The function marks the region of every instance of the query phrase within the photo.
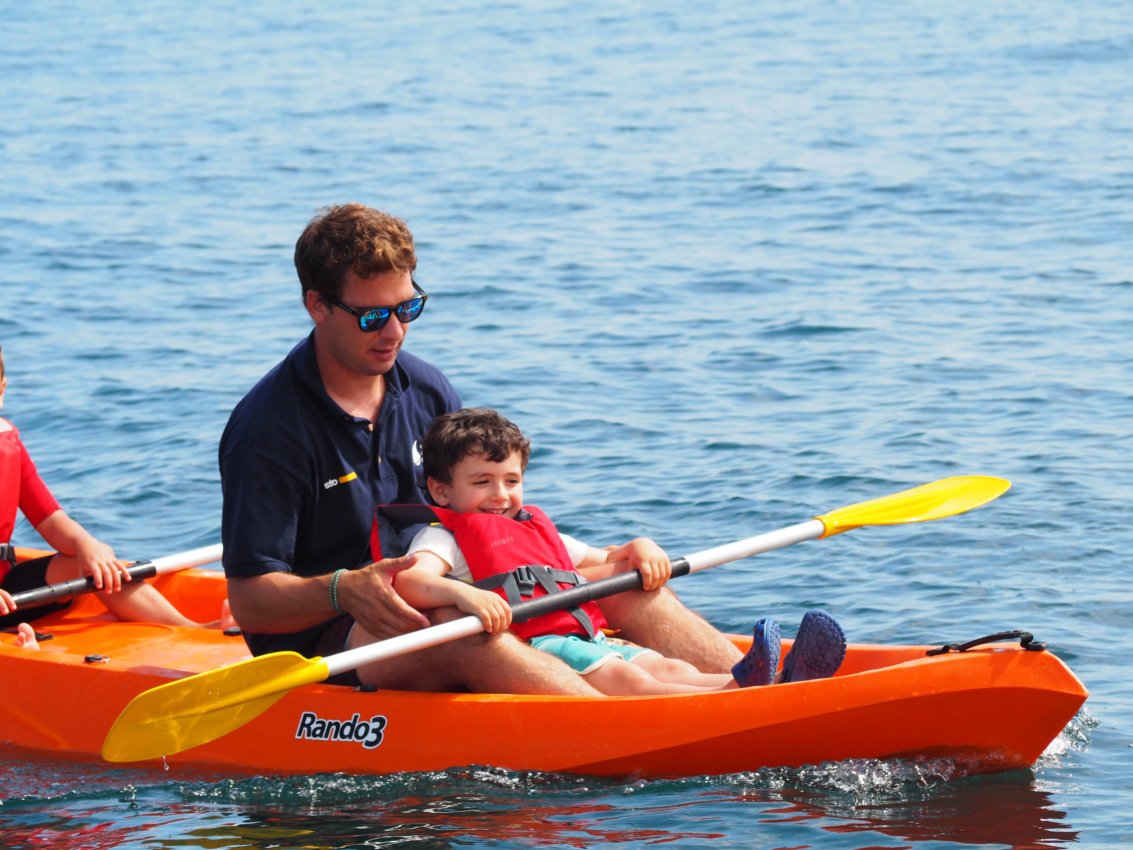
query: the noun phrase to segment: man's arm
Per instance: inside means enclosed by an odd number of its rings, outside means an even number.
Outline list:
[[[227,581],[228,598],[232,613],[241,627],[251,632],[269,634],[294,633],[330,619],[336,614],[331,607],[329,593],[330,575],[303,578],[282,572],[273,572],[251,577],[229,577]]]
[[[366,632],[377,638],[390,637],[430,625],[428,619],[403,601],[393,588],[393,576],[414,564],[416,559],[409,557],[388,559],[340,574],[336,590],[340,611],[334,611],[329,590],[334,573],[305,578],[282,572],[273,572],[253,577],[228,577],[229,601],[233,615],[243,628],[251,632],[266,634],[283,634],[297,632],[324,622],[340,613],[350,614]]]

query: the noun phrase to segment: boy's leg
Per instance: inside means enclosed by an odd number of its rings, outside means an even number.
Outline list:
[[[654,592],[629,591],[596,601],[612,627],[618,632],[618,637],[658,651],[662,655],[687,661],[699,670],[708,673],[730,673],[732,666],[742,657],[742,653],[722,634],[702,618],[685,607],[671,590],[666,587]]]
[[[586,696],[602,695],[562,661],[527,644],[510,634],[491,636],[480,634],[362,667],[356,671],[362,682],[384,688],[420,691],[468,691],[480,693],[548,694]],[[350,648],[374,642],[374,638],[355,625],[349,640]],[[434,623],[462,616],[456,609],[438,609],[430,613]]]
[[[175,626],[194,627],[202,625],[186,617],[155,588],[143,581],[123,582],[122,589],[116,592],[96,591],[96,596],[116,618],[126,621],[149,622]],[[78,560],[72,556],[55,555],[47,569],[47,582],[53,584],[81,577],[82,571]]]
[[[646,667],[638,662],[630,662],[615,656],[584,676],[585,679],[604,694],[616,696],[672,695],[709,692],[722,689],[723,683],[697,684],[681,681],[663,681],[653,676]],[[655,659],[660,657],[650,656]]]
[[[20,562],[14,569],[9,571],[3,582],[3,589],[12,595],[41,588],[49,583],[46,575],[54,556],[45,556]],[[62,602],[56,602],[20,609],[0,616],[0,628],[7,629],[15,628],[22,622],[30,622],[67,608],[70,604],[70,600]]]
[[[645,670],[654,678],[662,682],[678,683],[713,690],[720,690],[739,686],[731,674],[711,673],[702,673],[686,661],[670,658],[649,652],[634,659],[632,663]]]

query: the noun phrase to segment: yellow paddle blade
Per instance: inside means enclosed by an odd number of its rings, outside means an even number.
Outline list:
[[[330,674],[322,658],[308,659],[294,652],[280,652],[254,658],[222,668],[170,682],[139,694],[124,708],[104,740],[101,757],[110,762],[126,762],[160,758],[212,741],[242,726],[269,708],[292,688],[325,680]]]
[[[1011,483],[1005,479],[986,476],[961,476],[943,479],[876,499],[836,509],[817,518],[825,527],[823,538],[868,525],[893,525],[934,520],[962,513],[980,506],[1000,496],[1010,488]]]

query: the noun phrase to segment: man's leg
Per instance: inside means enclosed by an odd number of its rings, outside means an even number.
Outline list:
[[[384,688],[434,692],[468,691],[479,693],[549,694],[580,696],[598,696],[602,695],[561,660],[534,648],[509,633],[496,636],[476,635],[359,668],[357,672],[362,682]],[[375,640],[356,625],[348,642],[352,648]],[[434,623],[464,615],[454,609],[437,609],[429,612]]]
[[[742,657],[742,653],[725,637],[705,620],[685,607],[671,590],[666,587],[654,592],[629,591],[599,600],[598,604],[613,629],[618,630],[618,637],[656,650],[666,657],[683,659],[705,673],[730,673],[732,666]]]

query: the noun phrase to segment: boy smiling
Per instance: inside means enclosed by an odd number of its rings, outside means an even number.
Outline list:
[[[658,590],[670,577],[670,559],[654,541],[641,537],[608,549],[597,549],[560,532],[539,508],[524,504],[523,477],[530,454],[530,443],[515,425],[491,409],[467,409],[439,416],[422,441],[423,469],[429,494],[436,508],[424,508],[442,524],[421,529],[409,547],[417,563],[396,577],[396,588],[411,605],[420,608],[451,606],[480,618],[486,631],[495,635],[509,629],[533,646],[565,661],[598,691],[610,695],[673,694],[710,691],[773,683],[779,655],[778,627],[769,619],[758,623],[752,648],[730,674],[702,672],[690,664],[632,644],[607,639],[602,630],[607,623],[594,602],[512,626],[510,604],[523,597],[545,593],[630,570],[641,572],[644,591]],[[835,637],[828,663],[794,679],[831,675],[840,663],[843,649]]]

